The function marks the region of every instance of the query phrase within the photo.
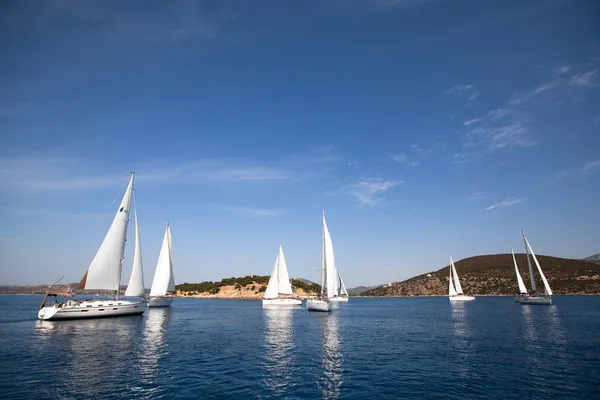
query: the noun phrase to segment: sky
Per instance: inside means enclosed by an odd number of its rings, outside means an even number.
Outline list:
[[[524,229],[536,253],[578,259],[600,252],[600,4],[594,0],[484,1],[479,0],[185,1],[24,1],[0,2],[0,176],[0,284],[49,284],[64,275],[64,282],[80,281],[108,229],[131,172],[135,170],[135,186],[146,286],[150,287],[166,223],[171,221],[176,283],[205,281],[250,274],[268,275],[282,243],[291,276],[318,281],[321,255],[321,209],[325,209],[339,271],[348,287],[397,281],[447,266],[450,256],[457,260],[475,255],[524,251],[520,230]],[[131,270],[133,231],[131,224],[122,281],[126,285]]]

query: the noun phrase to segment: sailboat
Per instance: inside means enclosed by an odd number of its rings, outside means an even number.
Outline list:
[[[124,295],[126,297],[144,297],[145,291],[144,286],[143,269],[141,251],[141,247],[137,215],[135,193],[133,197],[134,207],[134,220],[135,228],[134,245],[133,266],[128,285]]]
[[[525,246],[530,278],[531,282],[532,290],[531,294],[529,294],[521,277],[518,270],[516,260],[513,253],[513,258],[518,282],[520,294],[515,297],[515,301],[522,304],[547,305],[552,305],[552,291],[534,252],[523,231],[522,232]],[[535,263],[544,285],[545,294],[541,296],[537,294],[537,291],[535,281],[533,274],[533,270],[530,258],[530,253]]]
[[[309,311],[317,311],[326,312],[331,311],[332,306],[331,297],[333,297],[336,292],[336,287],[335,266],[333,250],[331,240],[325,220],[324,212],[323,210],[322,219],[322,252],[321,275],[321,291],[319,296],[307,298],[306,304]]]
[[[348,293],[344,283],[341,277],[337,271],[337,268],[336,270],[337,279],[336,292],[336,296],[335,294],[333,298],[329,299],[334,302],[348,302]]]
[[[466,295],[464,295],[454,263],[452,257],[450,259],[450,264],[449,271],[450,269],[449,280],[449,301],[470,301],[475,300],[475,297]],[[454,279],[454,284],[452,283]]]
[[[56,297],[60,295],[71,297],[75,295],[74,290],[66,293],[47,291],[38,313],[38,318],[44,320],[74,319],[85,318],[110,317],[141,314],[147,309],[144,301],[130,301],[119,299],[119,291],[126,241],[131,201],[133,193],[134,173],[132,173],[126,190],[113,221],[102,243],[83,278],[77,287],[78,290],[115,291],[115,300],[68,300],[60,303]],[[45,305],[49,297],[55,300],[54,305]]]
[[[287,269],[286,261],[283,251],[282,246],[280,245],[278,254],[262,301],[263,306],[268,305],[302,305],[302,300],[297,295],[293,293]]]
[[[172,250],[172,245],[170,223],[167,223],[165,232],[158,260],[148,302],[148,307],[167,307],[171,305],[172,301],[171,293],[175,292],[174,275],[173,271]]]

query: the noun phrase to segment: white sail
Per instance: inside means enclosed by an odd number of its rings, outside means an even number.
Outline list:
[[[338,281],[339,291],[339,295],[342,296],[348,296],[348,293],[346,288],[340,275],[338,273],[339,283]]]
[[[171,254],[169,242],[169,225],[167,225],[160,252],[151,289],[150,296],[165,296],[168,292],[172,290],[171,286],[173,281],[172,273]]]
[[[100,247],[90,265],[82,283],[85,290],[111,290],[118,291],[122,272],[122,264],[124,256],[131,199],[133,187],[134,175],[132,172],[129,183],[114,219]]]
[[[532,267],[529,250],[527,244],[527,243],[524,232],[522,229],[522,234],[525,245],[527,261],[528,265],[529,275],[531,283],[532,289],[533,294],[536,294],[537,290]]]
[[[144,297],[144,285],[143,270],[140,238],[135,199],[135,195],[133,196],[134,208],[135,239],[134,247],[133,266],[129,282],[124,296],[140,297]]]
[[[266,299],[274,299],[278,297],[279,284],[278,271],[279,257],[280,253],[278,253],[274,265],[265,293],[263,297]]]
[[[277,298],[279,294],[291,295],[293,293],[290,281],[285,258],[282,247],[281,245],[270,277],[264,297],[266,299],[273,299]]]
[[[324,214],[323,212],[323,242],[324,250],[325,272],[326,278],[325,280],[326,284],[327,296],[330,298],[334,297],[337,293],[337,282],[335,262],[334,252],[331,237],[329,233]]]
[[[454,287],[452,280],[453,280],[452,275],[453,275],[452,270],[452,266],[449,266],[449,296],[457,296],[457,293]]]
[[[173,253],[172,239],[171,232],[170,223],[167,224],[168,240],[169,247],[170,265],[170,278],[168,288],[168,292],[175,292],[174,268]]]
[[[284,254],[281,245],[280,247],[278,257],[278,293],[281,294],[291,295],[293,293],[288,272],[287,270],[287,266]]]
[[[461,295],[463,294],[463,292],[459,279],[454,263],[452,257],[451,258],[451,264],[452,272],[454,276],[454,280],[455,288],[456,292]]]
[[[523,280],[520,274],[518,269],[516,260],[513,249],[511,249],[512,257],[513,257],[514,265],[518,283],[519,291],[520,294],[527,294],[527,290]]]
[[[550,297],[552,295],[552,291],[546,278],[543,272],[535,254],[531,246],[526,237],[524,237],[525,239],[526,244],[533,258],[538,270],[543,282],[546,294]]]

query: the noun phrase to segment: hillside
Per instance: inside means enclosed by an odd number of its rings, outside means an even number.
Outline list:
[[[358,287],[348,288],[347,291],[349,296],[357,296],[365,292],[366,291],[376,288],[378,286],[356,286]]]
[[[513,295],[518,291],[513,262],[511,254],[498,254],[472,257],[454,263],[456,267],[464,292],[471,295]],[[600,294],[600,264],[587,261],[560,258],[540,255],[538,259],[555,295],[585,295]],[[447,295],[448,289],[449,266],[439,270],[414,277],[404,281],[378,287],[362,293],[361,296],[440,296]],[[526,255],[517,253],[516,257],[520,273],[528,288],[530,288],[530,283]],[[542,282],[533,265],[537,288],[543,288]]]
[[[261,299],[269,280],[269,276],[249,275],[251,276],[226,278],[218,282],[207,281],[199,283],[184,283],[176,286],[177,295],[181,297],[227,298],[230,299]],[[311,282],[303,279],[292,279],[292,285],[294,292],[303,297],[309,294],[316,294],[320,292],[320,285]]]
[[[589,261],[591,262],[600,263],[600,253],[599,253],[592,256],[585,258],[584,261]]]

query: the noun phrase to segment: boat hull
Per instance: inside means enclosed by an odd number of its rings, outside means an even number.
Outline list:
[[[265,306],[292,306],[299,305],[303,304],[301,299],[294,299],[278,298],[276,299],[262,299],[262,305]]]
[[[307,299],[306,303],[307,309],[308,311],[327,312],[331,311],[332,307],[332,303],[330,301],[318,299]]]
[[[335,303],[340,302],[348,302],[348,297],[334,297],[329,299],[330,301]]]
[[[114,300],[105,301],[101,300],[83,301],[73,300],[51,306],[41,308],[38,314],[38,319],[43,320],[59,320],[76,319],[99,318],[139,315],[143,314],[147,308],[145,302],[141,302]]]
[[[172,301],[172,297],[150,297],[148,300],[148,307],[168,307],[171,305]]]
[[[517,296],[516,298],[515,296],[515,301],[521,304],[542,305],[552,305],[552,298],[548,296]]]
[[[472,301],[475,300],[475,297],[471,296],[463,295],[459,295],[455,296],[449,296],[449,300],[452,302],[468,301]]]

